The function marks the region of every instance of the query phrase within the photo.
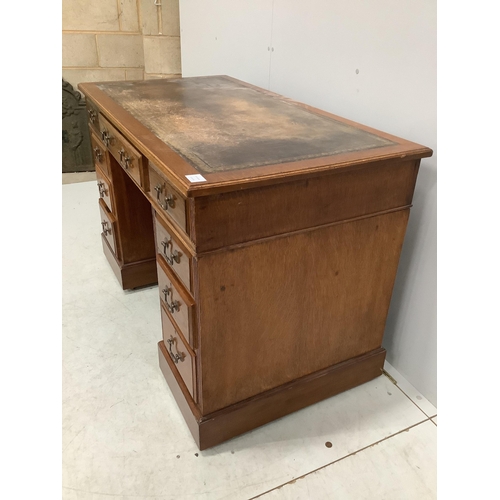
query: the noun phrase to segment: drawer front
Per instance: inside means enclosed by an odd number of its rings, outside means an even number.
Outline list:
[[[162,332],[164,344],[178,372],[182,378],[189,392],[195,401],[195,385],[194,381],[196,380],[195,373],[195,355],[178,332],[174,326],[171,319],[164,306],[162,305],[161,310]]]
[[[186,233],[186,207],[185,200],[157,170],[151,162],[149,162],[149,187],[150,195],[154,202],[159,212],[165,214],[175,222]]]
[[[96,164],[96,170],[97,184],[99,192],[99,196],[105,203],[109,211],[113,213],[112,196],[112,192],[110,186],[110,182],[105,174],[101,170]]]
[[[90,126],[90,128],[98,134],[100,133],[99,126],[99,112],[97,107],[91,102],[87,100],[86,105],[87,112],[88,116],[88,122]]]
[[[94,164],[102,169],[103,172],[109,175],[109,170],[106,153],[106,148],[96,136],[94,133],[91,133],[91,139],[92,155],[94,160]]]
[[[99,204],[101,219],[102,233],[106,239],[114,253],[119,258],[119,250],[116,239],[116,221],[113,215],[109,212],[103,199],[99,199]]]
[[[160,297],[161,302],[169,312],[178,329],[191,346],[194,346],[193,341],[193,327],[194,301],[175,276],[161,255],[157,255],[158,284]]]
[[[102,115],[99,120],[101,132],[101,140],[116,160],[140,186],[144,187],[143,178],[143,163],[142,156],[139,151],[132,146],[119,131],[108,122]]]
[[[190,274],[192,263],[192,257],[186,250],[171,234],[159,216],[155,212],[155,233],[157,253],[163,256],[170,269],[174,271],[187,289],[192,291],[191,285]]]

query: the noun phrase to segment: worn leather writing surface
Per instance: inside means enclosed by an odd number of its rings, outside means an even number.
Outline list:
[[[223,77],[218,76],[183,79],[131,82],[116,82],[102,83],[97,86],[198,170],[203,173],[220,172],[321,157],[354,151],[360,151],[396,144],[391,141],[322,115],[317,114],[280,97],[268,94]]]

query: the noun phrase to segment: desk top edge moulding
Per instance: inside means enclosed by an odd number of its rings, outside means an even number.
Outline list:
[[[123,290],[158,284],[162,331],[158,334],[159,367],[200,450],[214,446],[298,410],[381,376],[385,355],[382,340],[421,159],[433,155],[431,149],[345,119],[224,75],[163,80],[82,83],[78,86],[85,96],[93,160],[96,172],[103,253]]]

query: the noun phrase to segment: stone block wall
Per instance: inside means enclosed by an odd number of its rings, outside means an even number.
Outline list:
[[[72,84],[76,90],[78,83],[86,81],[136,80],[155,78],[181,77],[179,10],[178,0],[156,0],[161,6],[155,5],[155,0],[63,0],[62,5],[63,20],[62,49],[63,78]]]

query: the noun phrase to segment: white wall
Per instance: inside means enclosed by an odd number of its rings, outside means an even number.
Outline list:
[[[310,0],[306,2],[287,0],[180,0],[182,76],[227,74],[284,95],[432,148],[436,150],[436,0]],[[390,363],[433,403],[437,404],[436,381],[436,154],[422,161],[409,224],[388,318],[384,342]]]
[[[180,0],[182,76],[194,76],[220,74],[226,74],[262,87],[269,88],[270,53],[272,18],[272,0]]]

